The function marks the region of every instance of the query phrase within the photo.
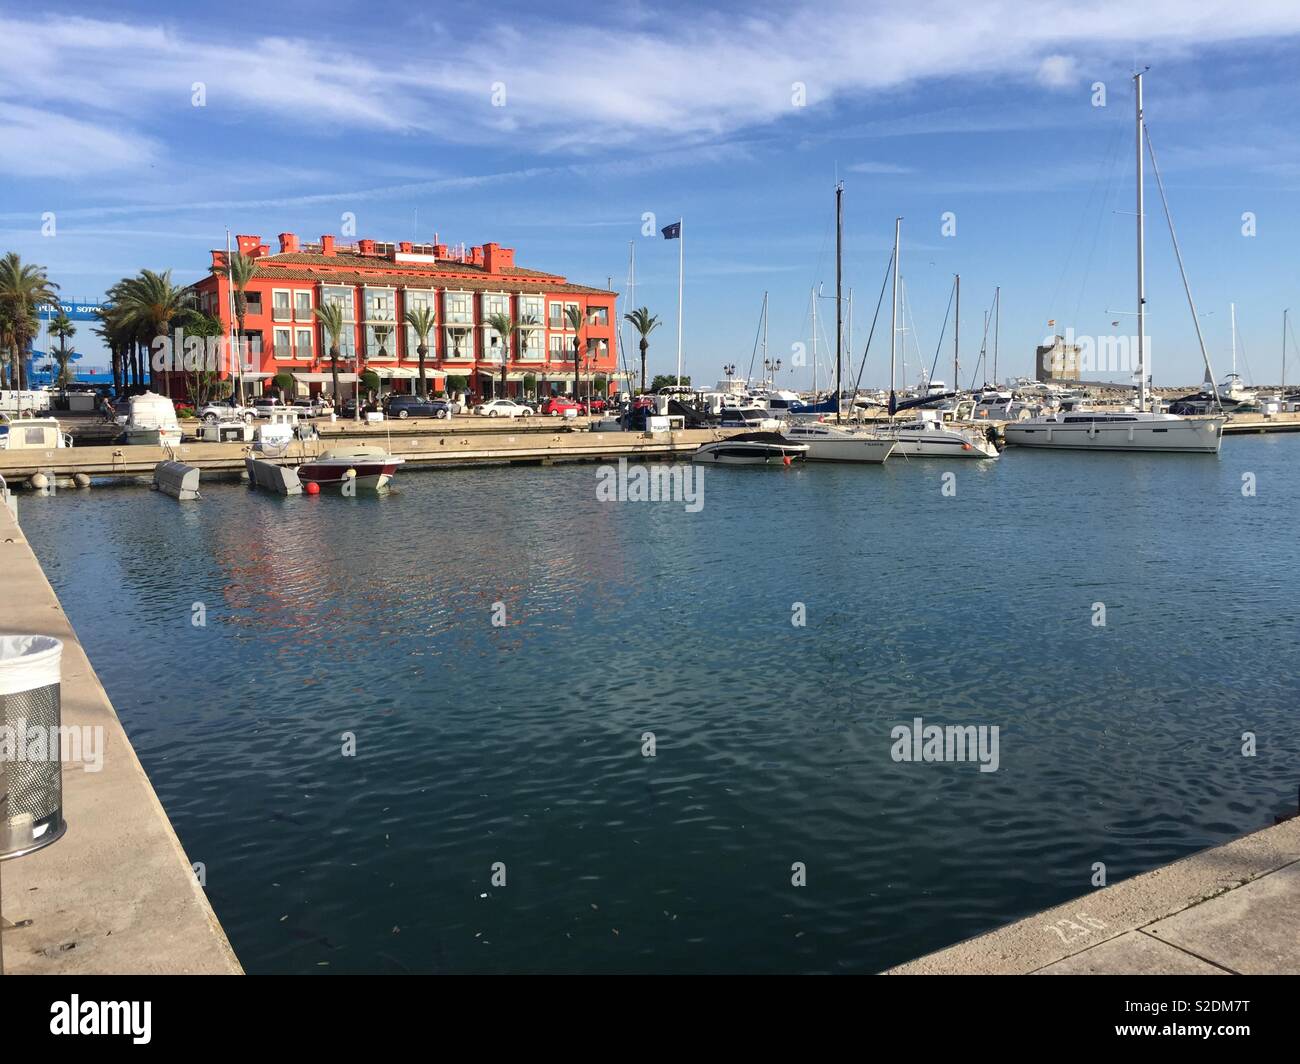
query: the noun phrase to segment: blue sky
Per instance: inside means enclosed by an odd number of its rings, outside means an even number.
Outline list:
[[[666,322],[651,342],[652,372],[674,365],[677,244],[640,236],[646,211],[661,226],[683,216],[686,235],[685,369],[699,381],[716,381],[726,361],[749,367],[764,289],[770,293],[769,353],[783,358],[782,385],[807,386],[811,368],[791,368],[793,344],[810,341],[809,288],[834,294],[833,185],[845,181],[845,284],[854,288],[857,360],[884,275],[895,215],[904,217],[902,267],[915,333],[906,334],[909,378],[934,355],[954,273],[962,273],[963,366],[972,371],[994,286],[1002,286],[999,375],[1027,373],[1050,318],[1084,336],[1134,332],[1133,68],[1148,65],[1146,111],[1215,369],[1229,368],[1229,303],[1238,304],[1241,370],[1261,384],[1279,380],[1283,307],[1300,308],[1295,249],[1298,245],[1300,8],[1292,2],[1057,2],[789,3],[759,16],[744,4],[518,5],[234,2],[206,11],[145,2],[29,8],[0,3],[0,32],[10,44],[0,74],[1,246],[45,265],[68,297],[93,300],[118,277],[146,266],[196,280],[228,227],[235,233],[339,233],[344,211],[356,214],[358,236],[513,245],[519,262],[625,292],[629,241],[637,243],[637,296]],[[1156,384],[1196,383],[1202,365],[1153,181],[1148,184],[1148,311]],[[878,386],[888,379],[887,332],[875,341],[863,382]],[[937,374],[951,377],[951,332]],[[944,212],[956,215],[956,235],[940,235]],[[1105,83],[1106,107],[1093,106],[1093,83]],[[41,235],[44,213],[54,211],[56,235]],[[205,106],[192,106],[194,82],[205,84]],[[1253,213],[1256,236],[1243,236],[1243,213]],[[504,106],[493,106],[494,83],[504,86]]]

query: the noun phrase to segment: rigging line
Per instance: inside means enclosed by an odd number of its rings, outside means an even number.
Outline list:
[[[873,319],[854,386],[854,396],[856,397],[867,360],[867,356],[883,302],[883,297],[889,282],[894,260],[894,254],[892,248],[887,265],[884,279]]]
[[[1096,174],[1089,188],[1088,195],[1083,208],[1078,217],[1070,243],[1069,250],[1063,260],[1060,272],[1048,306],[1052,311],[1056,309],[1058,297],[1065,286],[1065,277],[1075,257],[1076,250],[1088,219],[1092,216],[1093,201],[1104,184],[1109,187],[1109,166],[1104,166],[1097,169]],[[1109,160],[1113,154],[1123,127],[1117,123],[1110,145],[1103,158]]]
[[[1142,126],[1153,171],[1166,217],[1175,254],[1178,264],[1204,363],[1212,384],[1215,379],[1203,336],[1193,297],[1187,277],[1171,214],[1169,210],[1162,178],[1155,156],[1148,126],[1143,121]],[[1216,386],[1212,391],[1216,404],[1221,414],[1224,409]],[[1141,371],[1145,376],[1146,368],[1144,364]]]
[[[762,330],[763,322],[761,315],[757,329],[751,353],[751,359],[746,376],[747,386],[752,380],[753,370]],[[764,315],[766,312],[766,306],[764,306]]]
[[[1119,126],[1114,137],[1106,166],[1107,174],[1106,188],[1099,209],[1091,246],[1085,264],[1084,273],[1074,311],[1074,321],[1078,320],[1081,306],[1087,290],[1087,286],[1101,233],[1106,221],[1107,205],[1115,194],[1117,184],[1120,137],[1123,127]],[[1110,239],[1111,232],[1107,227],[1108,245],[1107,257],[1109,257]]]
[[[971,382],[969,390],[973,391],[975,387],[975,382],[981,367],[985,361],[987,349],[987,337],[990,320],[990,315],[986,310],[984,318],[984,327],[979,356],[973,368]]]
[[[952,308],[953,298],[956,286],[956,280],[950,290],[950,297],[946,311],[940,335],[930,373],[929,380],[933,380],[937,365],[938,358],[943,344],[943,340],[946,333],[946,328]],[[954,380],[954,389],[958,383]]]

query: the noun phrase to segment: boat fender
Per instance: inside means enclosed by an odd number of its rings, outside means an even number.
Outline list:
[[[965,451],[968,451],[972,449],[972,445],[969,443],[963,443],[961,448]]]

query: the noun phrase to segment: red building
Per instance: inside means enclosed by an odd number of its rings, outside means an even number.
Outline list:
[[[257,270],[245,290],[247,305],[242,342],[245,392],[253,396],[272,390],[271,378],[286,369],[296,377],[299,396],[333,390],[328,340],[313,311],[329,301],[341,305],[345,326],[339,347],[340,392],[351,396],[358,372],[375,371],[383,392],[415,392],[418,384],[418,337],[405,320],[407,309],[429,307],[437,318],[424,362],[431,392],[445,390],[448,377],[462,377],[474,396],[502,395],[502,364],[505,359],[506,395],[522,396],[527,377],[530,392],[573,394],[575,387],[575,336],[578,342],[578,394],[584,394],[602,379],[608,391],[616,380],[616,292],[569,283],[561,275],[515,266],[513,250],[491,243],[454,253],[444,244],[381,243],[364,238],[353,245],[336,245],[333,235],[302,245],[294,234],[282,233],[277,254],[257,236],[238,235],[237,251],[255,260]],[[200,309],[231,329],[233,302],[227,277],[213,274],[193,285]],[[185,371],[154,371],[154,389],[176,398],[187,398]],[[507,313],[516,325],[507,350],[488,320],[498,313]],[[581,310],[583,326],[574,332],[565,312],[571,306]],[[212,266],[225,265],[226,251],[212,251]],[[229,365],[222,365],[222,379],[234,376]]]

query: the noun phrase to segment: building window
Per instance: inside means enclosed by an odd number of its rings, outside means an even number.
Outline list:
[[[245,292],[246,315],[262,315],[262,305],[261,294],[258,292]]]
[[[333,286],[322,286],[321,293],[322,304],[336,304],[342,307],[344,321],[350,323],[355,322],[354,307],[354,291],[351,287]]]
[[[292,320],[292,315],[290,302],[291,294],[289,290],[272,290],[272,315],[275,322]]]
[[[542,296],[522,295],[519,298],[519,321],[524,324],[531,318],[537,325],[544,324],[546,315],[545,308],[545,301]]]
[[[593,306],[588,309],[587,320],[588,324],[603,327],[609,325],[609,308],[606,306]]]
[[[312,296],[311,292],[307,290],[298,290],[294,292],[295,318],[299,321],[311,321],[313,317]]]
[[[445,341],[445,358],[450,359],[472,359],[474,355],[474,345],[473,332],[469,327],[447,327]]]
[[[549,326],[553,329],[563,329],[565,324],[564,309],[564,304],[560,302],[551,302],[549,305]]]
[[[395,292],[391,289],[379,289],[365,288],[365,295],[366,321],[389,322],[395,322]]]
[[[542,359],[544,352],[544,334],[541,326],[530,327],[522,326],[517,331],[518,356],[521,360],[534,359]]]
[[[277,328],[273,329],[274,337],[274,354],[277,359],[287,359],[292,357],[290,330],[286,328]]]
[[[309,360],[313,357],[313,330],[309,328],[298,328],[296,331],[295,354],[298,359]]]
[[[366,349],[368,357],[372,359],[382,359],[395,358],[397,353],[397,335],[395,330],[391,327],[367,325],[366,330]],[[386,334],[382,336],[378,335],[386,330]]]
[[[483,303],[483,316],[484,320],[497,314],[510,315],[510,299],[508,295],[497,293],[484,293],[482,297]]]
[[[609,342],[605,339],[587,339],[586,352],[588,358],[594,361],[607,357],[609,352]]]
[[[445,307],[446,315],[445,320],[449,323],[456,323],[473,324],[473,316],[472,295],[467,292],[447,292],[445,296]]]
[[[429,289],[408,289],[403,289],[403,301],[404,307],[407,312],[420,309],[428,309],[436,316],[436,291]]]
[[[571,362],[575,359],[572,341],[572,337],[561,334],[551,334],[549,340],[550,357],[552,361],[564,361]]]

